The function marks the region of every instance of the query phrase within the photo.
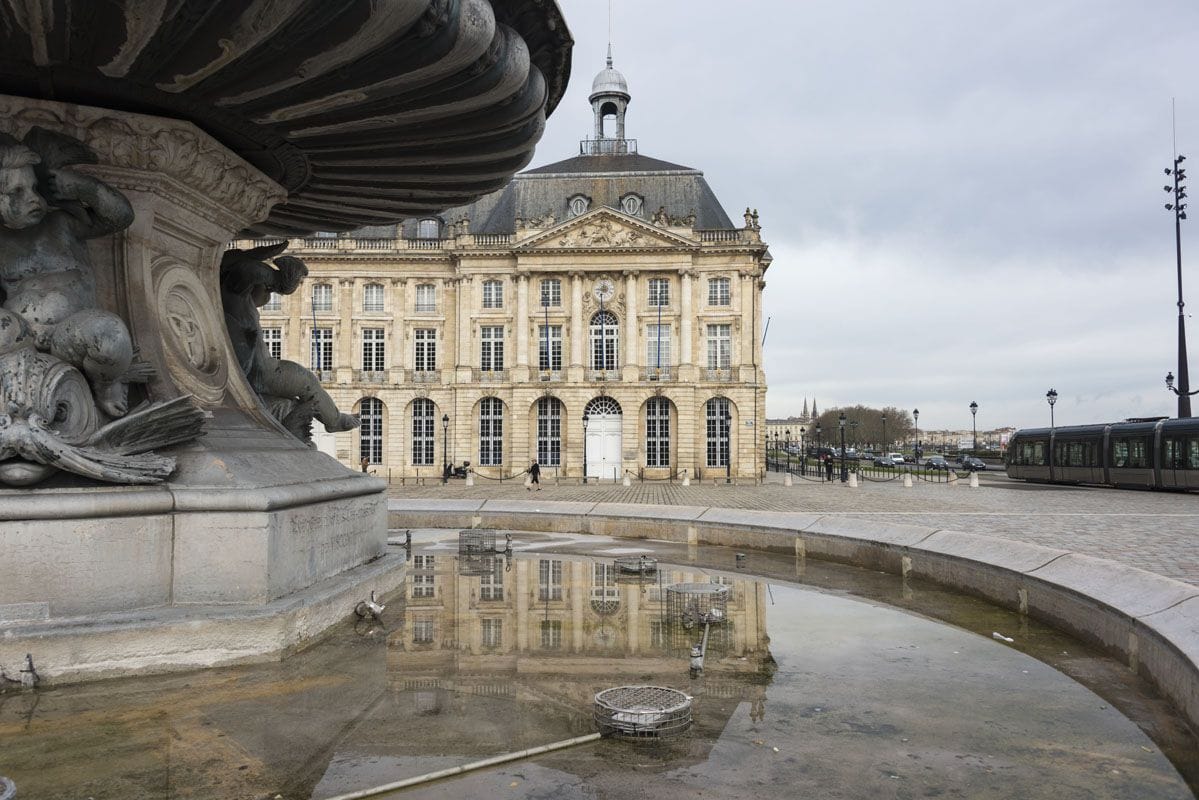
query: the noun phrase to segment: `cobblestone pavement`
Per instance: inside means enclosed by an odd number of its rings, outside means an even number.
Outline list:
[[[627,488],[619,484],[555,485],[550,477],[537,497],[544,500],[681,505],[806,512],[891,521],[1008,538],[1114,560],[1199,586],[1199,494],[1180,494],[1093,488],[1044,486],[1009,480],[1002,474],[983,474],[979,489],[970,489],[965,479],[955,485],[919,483],[907,489],[898,481],[880,483],[865,481],[856,489],[840,483],[826,484],[797,479],[793,487],[783,486],[782,476],[772,473],[766,483],[758,485],[635,483]],[[446,485],[392,486],[390,495],[397,498],[516,499],[529,496],[520,480],[501,483],[479,480],[473,488],[458,479]]]

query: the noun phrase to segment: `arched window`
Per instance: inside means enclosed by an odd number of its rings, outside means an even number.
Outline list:
[[[485,466],[498,466],[503,464],[503,403],[499,398],[487,397],[480,402],[480,451],[479,464]]]
[[[632,216],[639,216],[642,212],[644,204],[643,198],[636,194],[631,193],[623,196],[620,201],[621,210],[625,213]]]
[[[440,238],[440,224],[438,219],[434,218],[427,218],[419,221],[417,232],[417,238],[424,239],[436,239]]]
[[[543,397],[538,400],[537,407],[537,451],[538,463],[543,466],[561,466],[561,431],[562,403],[555,397]]]
[[[713,397],[706,402],[707,467],[728,467],[730,463],[730,439],[731,417],[729,399],[720,397]]]
[[[360,426],[360,460],[365,459],[371,464],[381,464],[383,451],[383,404],[379,399],[367,397],[361,401],[359,414]]]
[[[426,398],[417,398],[412,404],[412,465],[432,465],[434,461],[436,411],[433,401]]]
[[[651,397],[646,404],[646,467],[670,467],[670,412],[671,402],[665,397]]]
[[[369,283],[364,286],[363,301],[363,312],[384,312],[384,288],[382,284],[376,283]]]
[[[590,199],[583,195],[575,195],[568,199],[568,217],[575,217],[583,214],[589,209],[590,203]]]
[[[592,317],[590,329],[591,335],[592,370],[614,370],[618,368],[618,357],[619,331],[617,317],[609,311],[598,312]]]

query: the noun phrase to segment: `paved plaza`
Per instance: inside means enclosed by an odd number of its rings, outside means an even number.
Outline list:
[[[542,492],[530,494],[519,479],[501,483],[481,480],[469,488],[461,479],[421,486],[393,485],[389,495],[394,498],[527,499],[605,503],[638,503],[650,506],[680,505],[816,513],[911,524],[1006,538],[1114,560],[1199,586],[1199,495],[1028,484],[993,472],[982,475],[979,488],[971,489],[964,478],[954,485],[921,483],[905,489],[899,481],[881,482],[864,481],[858,488],[797,479],[792,487],[783,486],[781,474],[770,473],[766,483],[758,485],[695,484],[685,487],[677,483],[654,482],[622,484],[555,484],[551,475],[544,483]]]

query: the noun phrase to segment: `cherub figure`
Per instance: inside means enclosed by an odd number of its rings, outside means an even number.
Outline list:
[[[352,414],[342,413],[311,371],[294,362],[274,358],[262,337],[258,309],[269,301],[272,293],[289,294],[294,293],[308,272],[305,264],[298,258],[286,256],[274,259],[273,266],[264,261],[280,254],[288,244],[284,242],[246,250],[230,249],[223,256],[220,271],[220,281],[225,321],[239,365],[252,387],[260,396],[271,412],[295,437],[310,443],[310,423],[315,416],[329,432],[347,431],[359,426],[359,419]]]
[[[131,225],[134,213],[126,197],[97,179],[65,168],[71,164],[96,162],[96,154],[75,139],[34,126],[21,141],[0,133],[0,292],[0,328],[29,329],[35,347],[80,369],[89,381],[97,406],[112,418],[123,417],[128,411],[128,383],[146,381],[152,374],[147,365],[135,361],[129,329],[117,315],[97,308],[96,279],[85,240],[114,233]]]

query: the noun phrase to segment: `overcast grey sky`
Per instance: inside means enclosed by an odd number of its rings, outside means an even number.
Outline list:
[[[979,402],[978,428],[1048,426],[1047,389],[1057,388],[1059,425],[1175,413],[1162,377],[1177,366],[1173,219],[1162,188],[1172,157],[1171,98],[1176,100],[1178,149],[1199,166],[1199,4],[1193,0],[1047,0],[1037,2],[802,0],[611,0],[615,66],[627,76],[631,95],[627,133],[646,155],[701,169],[734,221],[746,205],[756,207],[774,259],[766,287],[768,415],[798,414],[806,397],[822,409],[857,403],[920,409],[921,429],[970,428],[969,402]],[[549,124],[532,167],[571,156],[590,128],[589,85],[603,64],[608,37],[607,0],[559,0],[576,41],[571,86]],[[1199,307],[1198,216],[1183,225],[1184,290],[1188,313]],[[1188,315],[1193,385],[1199,387],[1199,321]]]

